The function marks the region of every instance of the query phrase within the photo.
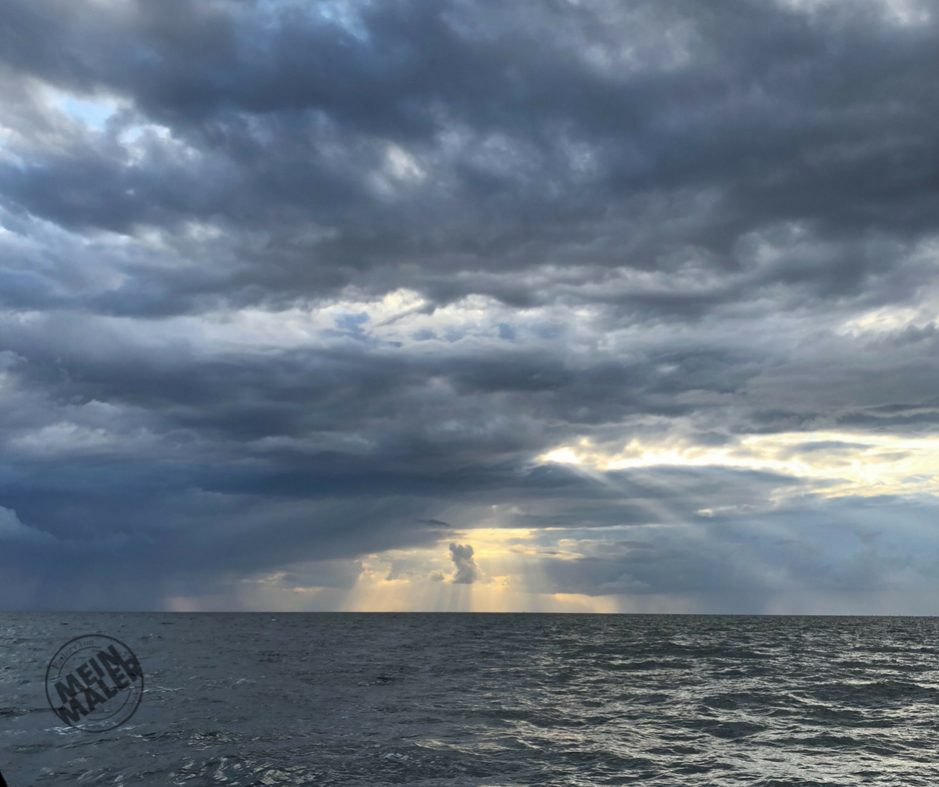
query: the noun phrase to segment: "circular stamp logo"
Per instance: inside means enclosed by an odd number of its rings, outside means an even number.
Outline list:
[[[103,732],[117,728],[129,720],[140,705],[144,688],[144,676],[137,657],[127,645],[114,638],[99,634],[90,634],[74,638],[63,645],[52,658],[46,670],[45,689],[50,707],[59,719],[71,726],[90,732]]]

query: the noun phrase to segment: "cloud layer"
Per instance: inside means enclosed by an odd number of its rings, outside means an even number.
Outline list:
[[[0,607],[311,608],[368,607],[384,594],[405,608],[565,608],[736,611],[934,611],[939,452],[939,92],[939,19],[929,3],[912,0],[557,2],[520,6],[465,2],[299,3],[172,0],[171,7],[129,0],[11,0],[0,7],[0,585]]]

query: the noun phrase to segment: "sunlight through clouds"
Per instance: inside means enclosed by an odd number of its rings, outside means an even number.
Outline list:
[[[680,438],[662,442],[630,440],[617,452],[596,447],[588,437],[550,450],[538,456],[537,461],[574,465],[602,472],[634,468],[668,467],[730,468],[778,473],[809,482],[811,488],[819,497],[870,496],[925,493],[939,496],[939,436],[916,437],[865,432],[808,431],[761,435],[744,435],[723,446],[700,445]]]
[[[605,0],[480,7],[465,2],[175,2],[173,15],[136,0],[8,0],[0,5],[0,91],[0,507],[20,526],[0,528],[0,593],[8,608],[108,607],[113,599],[135,609],[328,609],[730,611],[909,608],[939,610],[939,323],[938,94],[935,89],[939,14],[923,0],[779,0],[730,4]]]

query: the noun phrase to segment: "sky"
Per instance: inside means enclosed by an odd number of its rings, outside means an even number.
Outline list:
[[[939,605],[939,6],[924,0],[550,0],[543,2],[128,0],[4,0],[0,19],[0,608],[16,610],[362,610],[937,614]]]

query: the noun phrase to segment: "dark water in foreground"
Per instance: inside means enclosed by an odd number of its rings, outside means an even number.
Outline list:
[[[0,768],[11,787],[38,785],[727,785],[886,784],[910,787],[939,784],[939,620],[886,618],[774,618],[662,616],[334,614],[181,615],[109,614],[105,615],[0,615]],[[44,690],[45,663],[72,636],[93,632],[111,634],[133,647],[148,681],[141,708],[127,726],[95,735],[63,726],[47,707]]]

